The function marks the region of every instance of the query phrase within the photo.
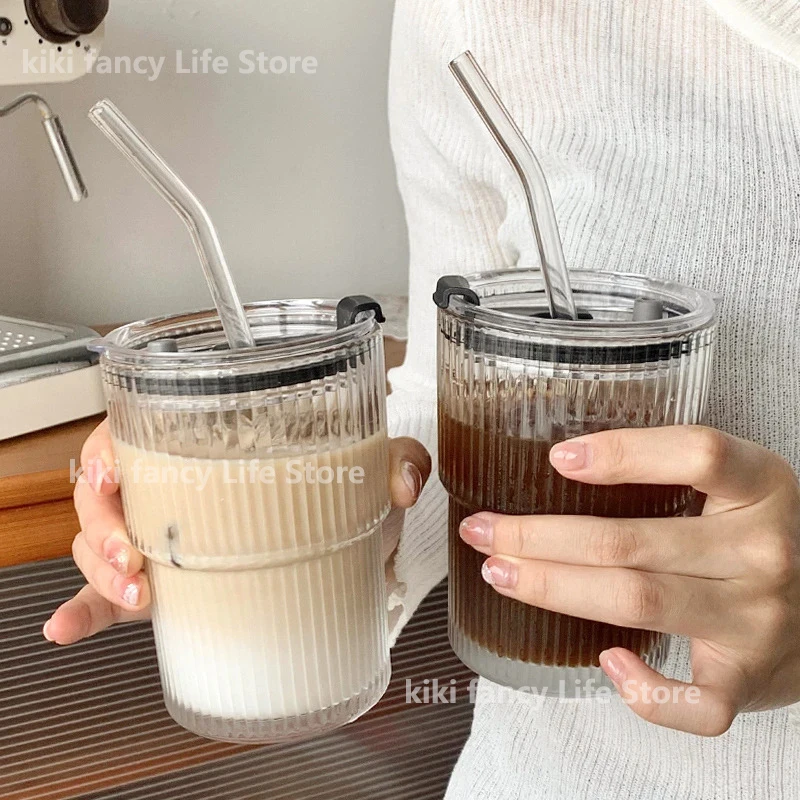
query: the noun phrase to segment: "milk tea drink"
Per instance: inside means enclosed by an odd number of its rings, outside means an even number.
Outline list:
[[[132,542],[143,552],[153,593],[153,623],[166,706],[175,719],[187,728],[208,737],[243,742],[272,742],[322,733],[354,719],[378,701],[389,681],[389,664],[381,525],[390,508],[382,340],[374,312],[363,314],[350,303],[351,319],[337,319],[336,305],[313,301],[289,301],[251,306],[247,313],[259,347],[233,352],[222,348],[223,338],[216,315],[205,313],[135,324],[114,332],[101,343],[102,363],[125,512]],[[152,352],[147,341],[176,342],[178,352]]]
[[[170,677],[171,691],[196,713],[219,718],[234,717],[242,711],[249,717],[275,719],[301,717],[360,693],[366,684],[383,670],[385,654],[378,641],[384,614],[381,536],[371,535],[350,542],[351,532],[374,524],[384,511],[387,481],[386,434],[377,434],[357,444],[300,458],[221,459],[191,458],[151,452],[117,441],[115,450],[126,482],[124,499],[128,525],[137,532],[137,546],[150,556],[159,546],[159,537],[167,530],[170,564],[151,557],[146,565],[155,600],[155,618],[161,670]],[[267,569],[258,566],[265,552],[279,553],[294,548],[296,553],[279,558]],[[230,538],[218,536],[221,530],[230,531]]]
[[[555,471],[548,460],[551,446],[572,437],[613,428],[695,424],[704,420],[716,330],[716,305],[711,295],[675,284],[649,280],[639,276],[573,271],[573,286],[582,320],[570,321],[549,319],[540,272],[533,270],[511,270],[442,280],[437,291],[439,382],[439,471],[449,495],[450,639],[458,657],[480,674],[505,686],[582,698],[609,684],[599,665],[600,652],[615,645],[631,650],[656,669],[662,668],[668,653],[669,638],[657,632],[625,628],[536,608],[496,593],[480,576],[485,557],[462,541],[458,529],[463,518],[482,510],[514,515],[563,514],[622,518],[679,516],[695,505],[695,492],[687,486],[594,486],[569,480]],[[638,300],[650,301],[661,313],[649,321],[633,322],[633,308]]]

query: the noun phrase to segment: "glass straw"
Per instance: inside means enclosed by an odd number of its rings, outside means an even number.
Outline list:
[[[112,103],[106,99],[97,103],[89,112],[89,117],[169,203],[188,227],[195,246],[230,348],[233,349],[256,346],[225,258],[216,230],[206,210],[195,195]]]
[[[472,54],[467,50],[450,63],[450,70],[518,175],[524,190],[540,257],[541,269],[551,316],[564,319],[578,318],[552,200],[543,171],[532,149]]]

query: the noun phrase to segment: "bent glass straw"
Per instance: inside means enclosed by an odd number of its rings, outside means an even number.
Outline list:
[[[230,348],[234,349],[254,346],[255,342],[231,275],[215,228],[206,210],[195,195],[112,103],[106,99],[97,103],[89,112],[89,117],[167,201],[188,227],[198,255]]]
[[[554,318],[577,319],[577,313],[551,196],[543,171],[532,149],[472,54],[467,50],[448,65],[452,73],[519,177],[525,194],[540,257],[541,267],[550,314]]]

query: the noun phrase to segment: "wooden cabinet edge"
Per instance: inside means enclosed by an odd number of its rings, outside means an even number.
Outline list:
[[[41,561],[70,555],[72,542],[79,529],[79,523],[70,497],[64,499],[32,505],[0,509],[0,567],[14,566],[34,561]]]

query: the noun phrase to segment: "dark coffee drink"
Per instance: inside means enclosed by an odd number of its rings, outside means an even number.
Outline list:
[[[687,487],[642,485],[597,486],[566,479],[551,466],[548,455],[553,445],[580,435],[612,429],[653,427],[702,423],[705,414],[716,331],[715,299],[695,289],[639,276],[574,270],[570,273],[580,319],[552,319],[548,314],[543,278],[538,270],[515,269],[440,280],[434,297],[438,310],[439,473],[449,496],[450,641],[459,658],[479,674],[505,686],[583,697],[611,685],[599,664],[599,654],[616,645],[633,651],[655,670],[663,670],[669,650],[669,637],[655,632],[625,628],[538,609],[501,595],[484,581],[480,571],[486,557],[460,540],[459,525],[464,518],[481,510],[516,515],[546,514],[625,518],[673,517],[694,509],[696,493]],[[635,310],[645,304],[651,311],[644,320]]]
[[[620,646],[644,657],[662,642],[662,634],[585,620],[533,607],[496,593],[481,577],[481,566],[487,557],[464,543],[459,536],[459,524],[465,517],[483,510],[507,514],[569,514],[624,518],[676,516],[684,512],[694,492],[686,487],[643,485],[593,486],[569,480],[554,470],[549,461],[549,450],[557,441],[529,440],[464,425],[442,412],[440,416],[440,474],[450,495],[449,514],[451,624],[479,646],[501,657],[548,666],[586,667],[599,665],[598,655],[607,648]]]

